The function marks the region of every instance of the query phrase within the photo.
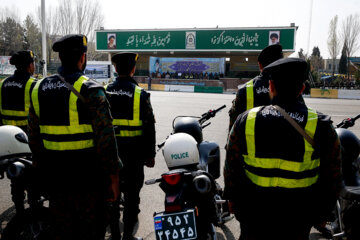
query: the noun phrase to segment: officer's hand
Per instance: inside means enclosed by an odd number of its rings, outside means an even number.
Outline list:
[[[155,158],[149,158],[151,159],[146,159],[145,162],[145,166],[149,168],[153,168],[155,164]]]
[[[110,191],[110,196],[107,200],[107,201],[112,202],[116,201],[118,198],[120,194],[119,181],[119,174],[114,174],[110,176],[111,180]]]

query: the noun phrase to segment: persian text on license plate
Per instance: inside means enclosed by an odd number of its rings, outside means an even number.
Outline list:
[[[161,213],[157,214],[154,218],[155,231],[156,239],[159,240],[174,240],[189,239],[193,239],[197,237],[194,210],[190,209],[185,212],[181,212],[169,214]]]

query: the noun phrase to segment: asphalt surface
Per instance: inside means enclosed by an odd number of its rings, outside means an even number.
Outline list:
[[[217,142],[221,149],[221,168],[223,168],[225,153],[224,147],[226,142],[228,125],[228,111],[231,106],[231,102],[236,95],[230,94],[183,93],[177,92],[163,92],[151,91],[151,100],[156,120],[157,143],[162,143],[171,132],[172,128],[171,124],[174,117],[179,115],[194,116],[199,116],[210,109],[214,109],[226,104],[226,108],[219,112],[215,118],[211,119],[211,124],[203,130],[204,140]],[[155,239],[152,213],[164,210],[164,194],[158,186],[158,184],[148,186],[144,185],[141,192],[141,212],[139,215],[139,223],[136,235],[148,240]],[[323,113],[330,115],[336,124],[346,117],[355,116],[360,113],[360,100],[318,99],[304,98],[307,105]],[[0,233],[14,214],[14,209],[11,201],[10,186],[9,182],[6,178],[0,181]],[[240,229],[237,221],[233,219],[221,228],[217,228],[217,235],[219,240],[226,239],[231,240],[238,239],[240,235]],[[167,171],[167,167],[160,151],[156,155],[156,164],[154,168],[145,168],[145,180],[153,178],[159,178],[161,174]],[[355,134],[360,137],[360,120],[352,129]],[[314,229],[311,234],[310,239],[324,239]],[[222,176],[217,180],[223,187],[223,177]],[[261,225],[258,229],[261,230]]]

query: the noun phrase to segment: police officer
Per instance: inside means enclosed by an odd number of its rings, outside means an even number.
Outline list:
[[[271,45],[263,49],[258,58],[258,64],[260,71],[260,75],[249,81],[241,86],[238,91],[236,97],[233,101],[232,107],[229,112],[230,121],[229,124],[229,132],[238,115],[245,111],[257,106],[268,105],[270,104],[269,91],[269,79],[267,75],[263,73],[263,69],[268,65],[273,62],[283,57],[282,46],[278,44],[274,45]]]
[[[85,76],[83,72],[86,65],[87,40],[86,36],[80,34],[64,36],[53,44],[53,50],[58,53],[62,64],[59,70],[59,74],[53,75],[37,82],[31,94],[31,102],[29,114],[29,145],[33,153],[33,164],[38,173],[41,187],[49,196],[49,205],[53,218],[56,239],[103,239],[105,231],[105,216],[106,198],[112,202],[119,197],[119,178],[118,173],[122,165],[118,157],[115,137],[109,107],[103,87]]]
[[[10,59],[10,64],[16,66],[16,69],[13,75],[9,77],[0,83],[0,125],[12,125],[20,127],[24,132],[27,132],[27,126],[28,112],[30,101],[30,92],[34,84],[35,79],[31,76],[34,74],[35,68],[34,56],[32,51],[19,51],[13,55]]]
[[[154,160],[155,154],[155,121],[150,100],[150,94],[138,86],[137,82],[132,78],[135,72],[138,54],[126,52],[116,54],[112,57],[112,61],[116,69],[118,76],[114,82],[108,85],[106,89],[111,108],[111,112],[114,119],[113,123],[119,151],[119,155],[123,162],[124,166],[121,176],[123,184],[121,188],[124,193],[124,210],[123,221],[124,225],[123,240],[134,239],[142,239],[137,237],[133,237],[133,233],[137,220],[138,213],[140,212],[139,206],[140,200],[139,196],[144,180],[144,164],[148,167],[153,167],[155,162]]]
[[[0,125],[11,125],[19,127],[27,134],[28,115],[30,100],[30,90],[34,87],[35,79],[31,77],[34,73],[35,67],[34,56],[32,51],[19,51],[10,58],[10,64],[16,66],[16,69],[13,75],[9,77],[0,83]],[[20,178],[20,179],[11,179],[11,191],[12,197],[17,213],[23,212],[24,208],[25,190],[29,190],[29,183]],[[33,199],[30,192],[28,192],[28,202],[33,204]]]
[[[340,166],[340,143],[329,116],[320,113],[308,107],[297,98],[304,88],[304,76],[307,65],[303,59],[288,58],[278,60],[264,68],[264,72],[268,73],[270,80],[269,87],[272,105],[257,107],[242,113],[235,122],[229,136],[224,170],[225,188],[225,195],[230,201],[230,206],[241,226],[241,240],[250,239],[308,239],[312,224],[322,222],[334,208],[341,185]],[[311,137],[308,142],[301,133],[294,128],[279,110],[278,105]]]

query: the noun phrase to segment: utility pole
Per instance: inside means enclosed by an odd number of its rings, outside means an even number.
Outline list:
[[[46,77],[47,75],[47,71],[46,54],[46,34],[45,17],[45,0],[41,0],[41,9],[42,27],[42,57],[43,73],[43,77]]]
[[[308,34],[307,49],[307,56],[309,56],[310,48],[309,50],[310,46],[310,37],[311,33],[312,19],[312,12],[313,4],[313,0],[310,0],[310,9],[309,24]]]

